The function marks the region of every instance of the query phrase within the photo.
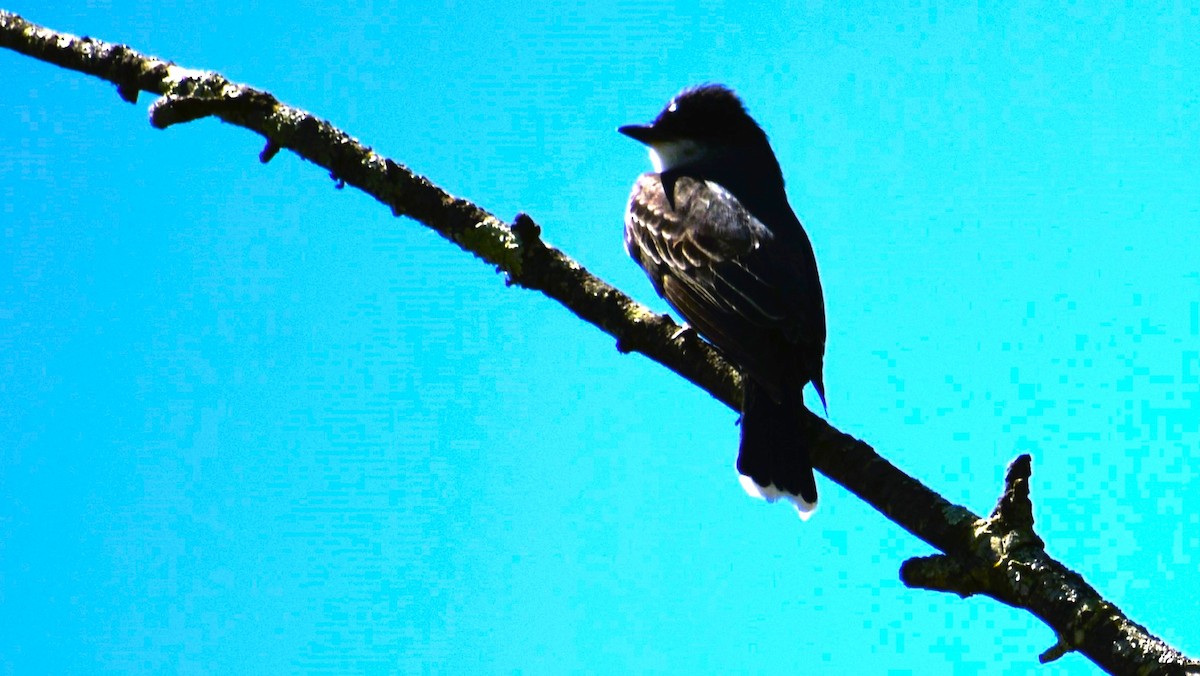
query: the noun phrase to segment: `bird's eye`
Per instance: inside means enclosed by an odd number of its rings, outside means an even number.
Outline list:
[[[677,102],[674,100],[672,100],[667,107],[667,111],[673,113],[677,111]]]

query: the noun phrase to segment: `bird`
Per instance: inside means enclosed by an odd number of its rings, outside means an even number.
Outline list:
[[[625,212],[625,250],[646,273],[656,291],[694,329],[738,368],[743,385],[739,449],[736,467],[741,485],[750,495],[772,502],[781,498],[791,502],[806,520],[816,508],[817,489],[801,419],[805,409],[803,389],[810,381],[826,408],[823,369],[827,328],[822,288],[812,243],[788,201],[781,169],[767,136],[735,92],[723,84],[710,83],[686,88],[672,98],[651,123],[620,126],[618,132],[647,146],[654,171],[641,174],[634,183]]]

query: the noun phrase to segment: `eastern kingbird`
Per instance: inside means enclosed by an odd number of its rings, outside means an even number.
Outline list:
[[[655,172],[640,175],[633,187],[625,218],[625,243],[628,254],[645,270],[656,290],[685,320],[740,368],[744,383],[741,434],[737,469],[747,493],[771,501],[781,497],[791,500],[805,519],[816,506],[817,490],[800,423],[805,383],[812,382],[824,405],[823,364],[826,330],[823,296],[812,244],[787,201],[780,167],[765,134],[730,88],[717,84],[708,84],[682,90],[649,125],[625,125],[617,131],[648,146]]]

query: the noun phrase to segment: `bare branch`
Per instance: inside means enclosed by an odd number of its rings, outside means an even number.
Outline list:
[[[267,92],[232,83],[215,73],[185,69],[126,47],[55,32],[29,23],[14,14],[0,10],[0,46],[114,83],[122,99],[134,103],[140,90],[160,96],[151,107],[151,124],[162,128],[211,116],[256,132],[267,140],[259,159],[266,163],[283,148],[328,170],[338,186],[350,184],[389,206],[394,214],[414,218],[503,272],[510,284],[540,291],[615,338],[621,352],[639,352],[666,366],[736,410],[740,396],[736,371],[693,332],[683,332],[667,317],[656,314],[585,270],[580,264],[542,240],[540,228],[527,216],[518,214],[512,226],[472,203],[452,196],[400,164],[379,155],[324,120],[280,102]],[[1047,555],[1041,540],[1033,531],[1032,507],[1029,499],[1030,457],[1021,455],[1010,467],[1001,499],[986,519],[946,500],[878,455],[872,448],[808,412],[803,423],[812,440],[814,466],[943,554],[906,561],[900,576],[909,586],[968,595],[983,594],[1033,613],[1053,628],[1061,640],[1040,658],[1045,662],[1077,649],[1110,673],[1167,674],[1200,672],[1200,662],[1189,659],[1129,619],[1075,573]]]
[[[1049,556],[1040,537],[1034,532],[1029,487],[1031,456],[1022,454],[1009,465],[1002,494],[991,515],[972,524],[973,536],[964,548],[934,556],[910,559],[901,568],[901,580],[910,587],[954,593],[963,597],[982,594],[1015,607],[1028,610],[1055,630],[1059,641],[1039,657],[1044,664],[1072,650],[1078,650],[1111,673],[1198,673],[1200,662],[1187,658],[1126,617],[1116,606],[1103,599],[1081,576]]]

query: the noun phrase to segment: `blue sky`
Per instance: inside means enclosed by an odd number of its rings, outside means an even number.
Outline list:
[[[744,496],[733,472],[736,415],[653,362],[614,351],[613,340],[538,294],[513,288],[471,256],[285,153],[262,167],[258,137],[210,120],[157,132],[107,84],[4,51],[0,102],[0,661],[4,673],[719,672],[1088,674],[1095,668],[1077,655],[1040,669],[1035,657],[1055,640],[1041,622],[998,603],[905,589],[896,579],[900,562],[930,549],[823,478],[821,511],[810,521]],[[1011,3],[957,7],[783,3],[766,12],[738,3],[304,3],[108,2],[73,8],[43,0],[8,7],[52,28],[101,38],[267,89],[504,218],[528,211],[554,245],[655,309],[667,310],[621,247],[621,212],[632,179],[649,166],[643,150],[613,129],[650,118],[683,85],[716,80],[735,87],[770,135],[822,270],[830,328],[826,372],[831,420],[949,498],[984,513],[996,500],[1005,464],[1022,451],[1033,454],[1035,516],[1049,549],[1138,621],[1192,656],[1200,654],[1200,630],[1185,599],[1200,597],[1200,520],[1194,502],[1200,419],[1200,280],[1193,243],[1199,219],[1200,12],[1182,3],[1151,9]]]

